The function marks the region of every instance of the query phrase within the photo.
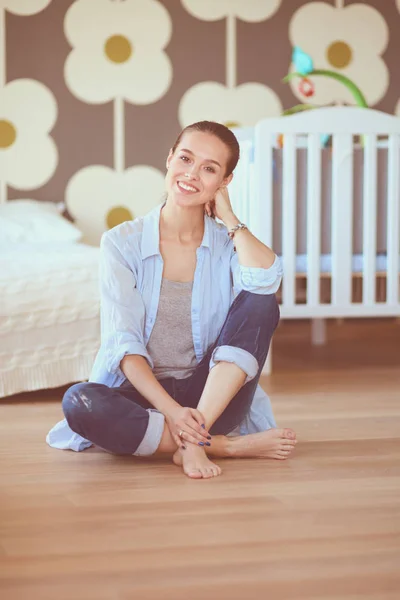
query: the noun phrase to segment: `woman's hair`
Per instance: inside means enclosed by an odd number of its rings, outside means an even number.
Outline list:
[[[188,132],[200,132],[213,134],[219,139],[228,147],[230,155],[227,165],[224,177],[228,177],[233,171],[238,163],[240,152],[240,148],[237,139],[231,130],[226,126],[216,122],[210,121],[199,121],[184,128],[179,135],[172,149],[174,154],[184,134]]]

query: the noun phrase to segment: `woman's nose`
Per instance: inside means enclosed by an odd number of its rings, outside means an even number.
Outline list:
[[[187,169],[187,173],[186,171],[185,176],[189,179],[196,179],[196,181],[199,177],[198,168],[193,166],[188,168]]]

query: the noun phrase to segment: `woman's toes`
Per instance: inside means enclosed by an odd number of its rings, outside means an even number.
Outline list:
[[[291,455],[291,451],[286,449],[285,450],[281,449],[280,451],[279,449],[277,453],[280,457],[287,458]]]
[[[210,469],[206,466],[203,466],[201,469],[201,473],[203,478],[208,478],[212,477],[212,473]]]
[[[284,429],[284,430],[283,434],[285,438],[292,440],[295,440],[296,438],[296,433],[291,429]]]
[[[188,475],[189,477],[194,478],[202,478],[203,476],[200,470],[196,469],[192,470],[188,473]]]
[[[292,442],[288,441],[283,441],[281,444],[280,449],[283,449],[291,451],[294,450],[295,446],[296,445]]]
[[[294,450],[295,446],[289,443],[290,444],[282,442],[279,449],[284,450],[290,452]]]

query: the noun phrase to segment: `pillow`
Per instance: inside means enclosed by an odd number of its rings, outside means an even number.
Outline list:
[[[24,199],[12,200],[0,205],[0,243],[43,242],[78,242],[82,237],[82,232],[60,214],[60,209],[58,205],[52,202],[47,202]]]

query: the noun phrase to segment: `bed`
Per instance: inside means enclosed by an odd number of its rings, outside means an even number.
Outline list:
[[[98,276],[98,249],[79,242],[80,234],[75,227],[57,215],[55,205],[48,206],[44,203],[22,203],[25,219],[15,203],[11,201],[0,209],[0,397],[46,388],[52,388],[87,379],[100,343]],[[29,222],[29,234],[26,235],[26,222]]]

